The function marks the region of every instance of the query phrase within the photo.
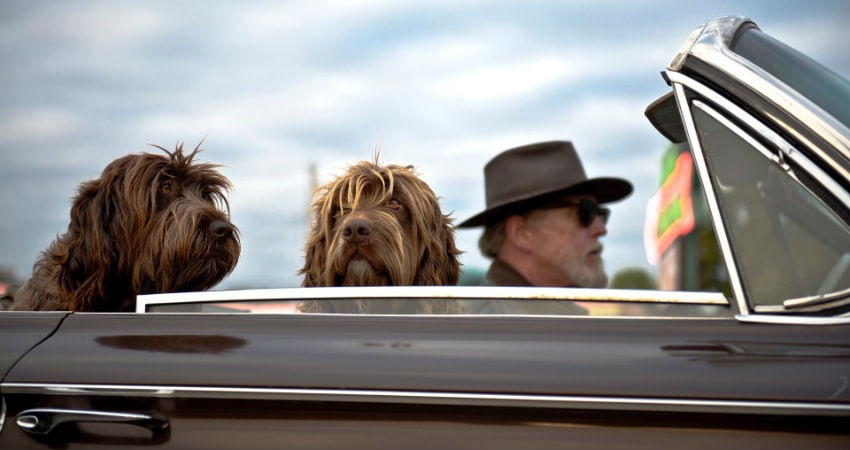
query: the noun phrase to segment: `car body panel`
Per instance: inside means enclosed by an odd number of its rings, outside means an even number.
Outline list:
[[[67,313],[44,313],[18,312],[0,314],[0,356],[0,380],[8,372],[18,359],[50,335],[59,325]]]
[[[13,426],[2,435],[5,443],[72,442],[83,445],[111,436],[117,446],[156,444],[170,448],[226,448],[241,442],[244,448],[276,447],[271,442],[286,442],[302,448],[364,448],[387,445],[422,448],[437,444],[451,448],[513,448],[525,439],[537,448],[606,448],[633,438],[637,429],[649,443],[675,442],[675,436],[698,436],[706,446],[729,442],[769,442],[777,437],[767,432],[781,427],[788,441],[830,448],[845,437],[840,425],[850,418],[848,325],[786,327],[766,324],[743,324],[731,319],[657,319],[550,317],[230,315],[162,314],[72,314],[53,336],[21,360],[3,382],[9,417],[14,417],[27,405],[121,412],[157,411],[171,420],[168,434],[132,429],[125,425],[84,424],[35,441]],[[591,430],[601,426],[612,432],[606,439]],[[763,379],[765,364],[779,377]]]
[[[241,401],[227,403],[226,409],[218,399],[177,399],[173,401],[144,401],[129,397],[88,399],[75,398],[56,398],[54,402],[79,407],[109,409],[118,404],[139,409],[158,409],[170,417],[170,429],[157,433],[146,430],[85,424],[59,430],[55,435],[34,438],[17,431],[4,436],[3,447],[21,450],[41,448],[95,448],[264,449],[294,448],[303,449],[365,449],[388,448],[419,449],[475,449],[512,450],[520,448],[594,450],[617,448],[680,448],[686,444],[689,449],[733,448],[844,449],[848,441],[841,429],[846,419],[828,418],[811,419],[786,416],[714,416],[642,412],[622,412],[525,408],[487,408],[450,405],[401,405],[313,402]]]
[[[772,342],[769,331],[779,325],[745,324],[723,319],[664,319],[461,317],[214,315],[75,314],[66,319],[59,331],[20,361],[3,382],[8,388],[20,383],[67,385],[250,387],[363,390],[567,396],[769,401],[778,397],[790,402],[850,403],[850,389],[845,378],[850,371],[850,325],[785,328],[778,341]],[[765,362],[784,375],[768,383],[758,377]]]

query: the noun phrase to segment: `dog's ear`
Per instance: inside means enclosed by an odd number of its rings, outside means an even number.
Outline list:
[[[442,214],[435,197],[432,201],[433,215],[431,223],[430,233],[423,237],[424,252],[414,281],[414,285],[457,285],[460,272],[459,256],[461,252],[455,247],[455,230],[450,217]]]
[[[310,230],[307,237],[304,252],[305,263],[298,273],[305,276],[302,282],[302,287],[315,287],[328,285],[326,281],[328,266],[328,253],[332,238],[331,233],[333,224],[332,211],[330,211],[330,205],[326,205],[322,198],[328,199],[329,195],[320,195],[312,206],[312,211],[310,219]]]
[[[72,205],[68,230],[49,250],[49,262],[57,267],[57,280],[66,292],[71,292],[75,304],[73,310],[88,310],[91,306],[92,299],[102,297],[106,288],[105,281],[109,275],[107,268],[111,267],[112,257],[114,251],[108,233],[108,207],[104,204],[103,183],[100,179],[81,184]]]
[[[299,275],[304,275],[301,286],[304,287],[316,287],[321,285],[318,279],[324,269],[325,264],[322,262],[324,257],[320,249],[326,247],[320,240],[315,239],[312,235],[308,237],[304,252],[304,256],[305,260],[304,265],[298,272]]]
[[[63,254],[56,254],[52,261],[62,267],[58,272],[59,281],[69,292],[73,291],[79,311],[98,306],[91,304],[94,299],[104,298],[108,290],[115,287],[130,292],[130,269],[136,248],[132,248],[131,238],[139,231],[126,228],[128,224],[139,226],[138,218],[126,216],[133,209],[132,204],[148,201],[149,190],[141,188],[138,198],[128,198],[124,193],[126,182],[124,175],[128,167],[138,160],[138,155],[129,155],[112,161],[103,171],[100,178],[80,184],[72,204],[68,231],[63,238]]]

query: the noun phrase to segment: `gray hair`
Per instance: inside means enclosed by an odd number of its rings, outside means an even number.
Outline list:
[[[495,222],[486,225],[484,231],[478,241],[478,246],[483,256],[493,259],[497,257],[506,238],[506,228],[507,216]]]
[[[494,222],[488,223],[485,227],[484,231],[479,239],[478,244],[479,249],[483,256],[493,259],[497,257],[506,239],[506,224],[509,218],[516,214],[526,220],[531,220],[531,216],[539,209],[530,209],[523,212],[505,216]]]

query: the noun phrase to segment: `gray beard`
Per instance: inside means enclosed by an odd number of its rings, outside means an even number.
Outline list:
[[[576,270],[574,269],[568,274],[576,286],[587,288],[605,288],[608,284],[608,277],[604,270],[604,266],[600,264],[599,270],[594,270],[583,268]]]

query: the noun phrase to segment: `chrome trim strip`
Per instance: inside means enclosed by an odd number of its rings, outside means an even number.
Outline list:
[[[146,312],[148,305],[208,302],[323,299],[370,298],[434,298],[457,299],[520,299],[592,301],[614,301],[656,303],[671,303],[709,305],[729,305],[728,301],[722,293],[710,292],[665,291],[647,290],[560,288],[473,286],[382,286],[380,287],[328,287],[209,291],[141,295],[137,296],[136,312]]]
[[[304,401],[427,404],[440,405],[588,409],[601,410],[614,409],[634,411],[693,412],[704,413],[838,416],[850,416],[850,403],[830,403],[716,400],[660,398],[605,397],[466,393],[415,391],[331,389],[250,388],[222,387],[115,385],[95,385],[19,383],[2,383],[1,387],[6,394],[114,396],[136,396],[174,398],[197,398]]]
[[[6,410],[5,397],[0,396],[0,432],[2,432],[5,418],[6,414]],[[2,389],[0,389],[0,392],[2,392]]]
[[[739,314],[734,317],[740,322],[753,323],[793,325],[845,325],[850,324],[850,317],[814,317],[802,316],[780,315],[745,315]]]
[[[764,98],[770,99],[773,104],[803,121],[812,130],[847,157],[850,153],[850,129],[809,100],[758,66],[731,51],[725,41],[723,27],[712,26],[716,20],[704,27],[702,34],[690,49],[689,54],[728,74]],[[831,167],[842,174],[846,178],[850,178],[850,174],[805,138],[797,134],[791,129],[786,129],[787,132],[794,134],[797,139],[804,142],[824,160],[829,162]],[[735,26],[739,26],[747,21],[738,21]],[[724,33],[729,34],[728,28]]]
[[[830,176],[810,160],[804,156],[794,147],[778,134],[735,104],[699,82],[679,73],[669,71],[667,74],[672,83],[681,84],[711,101],[734,116],[759,135],[769,141],[779,149],[783,156],[792,160],[819,182],[827,190],[847,207],[850,208],[850,194]],[[774,159],[774,155],[759,145],[755,147],[768,157]],[[748,133],[737,133],[740,135],[749,137]],[[747,142],[752,142],[751,137]]]
[[[694,156],[694,161],[706,198],[717,239],[726,264],[731,288],[737,301],[739,313],[748,314],[749,310],[736,262],[734,258],[726,228],[720,213],[719,203],[713,187],[701,143],[698,137],[685,92],[683,81],[693,81],[678,73],[668,71],[679,111],[683,121],[691,150]]]

